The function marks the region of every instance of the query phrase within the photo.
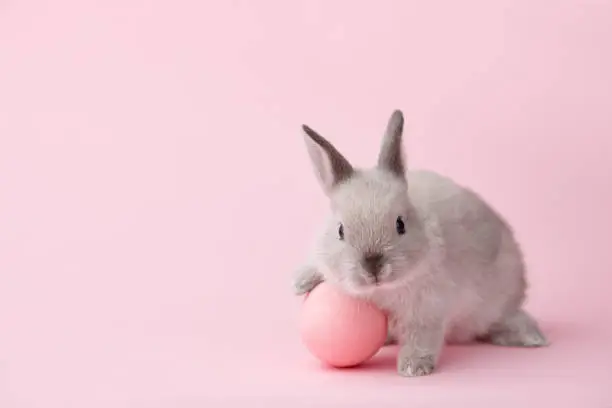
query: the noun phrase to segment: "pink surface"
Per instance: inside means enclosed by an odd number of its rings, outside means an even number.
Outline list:
[[[320,284],[305,297],[299,318],[300,334],[303,342],[313,355],[326,364],[335,367],[353,367],[367,361],[376,354],[385,342],[388,330],[387,318],[384,312],[371,303],[351,296],[324,282]]]
[[[203,407],[251,403],[266,406],[371,406],[410,407],[448,404],[475,407],[538,405],[601,407],[612,405],[612,340],[610,294],[612,283],[612,57],[612,2],[602,0],[510,1],[238,1],[0,1],[0,408]],[[544,350],[513,350],[479,346],[448,349],[436,375],[413,380],[395,376],[391,349],[373,361],[371,368],[340,373],[321,369],[300,343],[296,318],[301,301],[290,294],[290,271],[301,261],[327,205],[312,175],[300,132],[303,121],[314,126],[359,164],[372,164],[385,121],[394,108],[404,109],[410,166],[437,169],[478,190],[512,221],[528,257],[532,287],[528,309],[541,320],[554,345]]]

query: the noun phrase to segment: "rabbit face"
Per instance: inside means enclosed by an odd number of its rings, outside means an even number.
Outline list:
[[[353,292],[369,291],[379,287],[386,287],[399,284],[409,277],[411,271],[424,256],[427,243],[422,223],[408,199],[407,188],[404,182],[390,174],[379,170],[372,170],[355,175],[331,194],[331,217],[319,246],[319,262],[325,272],[326,278],[332,280]]]

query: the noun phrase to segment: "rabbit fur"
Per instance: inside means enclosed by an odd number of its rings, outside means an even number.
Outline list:
[[[510,227],[502,217],[477,194],[445,177],[430,171],[406,171],[402,143],[404,120],[402,111],[396,110],[390,117],[381,144],[377,165],[367,169],[354,167],[329,141],[307,126],[303,126],[305,142],[317,178],[330,203],[328,218],[316,239],[308,260],[294,274],[294,292],[299,295],[307,293],[324,281],[356,296],[370,300],[389,315],[389,343],[398,343],[397,371],[401,375],[409,377],[431,374],[436,366],[444,344],[480,340],[503,346],[532,347],[546,346],[548,342],[535,321],[522,307],[527,287],[523,255]]]

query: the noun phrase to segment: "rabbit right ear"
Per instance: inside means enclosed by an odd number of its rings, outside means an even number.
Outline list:
[[[334,146],[322,136],[304,124],[302,127],[305,134],[305,139],[309,155],[319,182],[326,194],[328,196],[338,184],[350,178],[354,171],[352,166]]]
[[[405,176],[405,167],[402,146],[402,138],[404,123],[403,113],[399,110],[395,110],[389,119],[382,142],[378,159],[378,167],[382,168],[390,172],[403,179]]]

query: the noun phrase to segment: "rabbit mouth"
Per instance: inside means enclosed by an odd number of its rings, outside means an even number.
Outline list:
[[[383,280],[379,279],[376,281],[368,282],[364,282],[360,284],[353,286],[353,292],[357,295],[366,296],[366,297],[375,295],[375,294],[395,289],[399,285],[395,279],[385,279]]]

